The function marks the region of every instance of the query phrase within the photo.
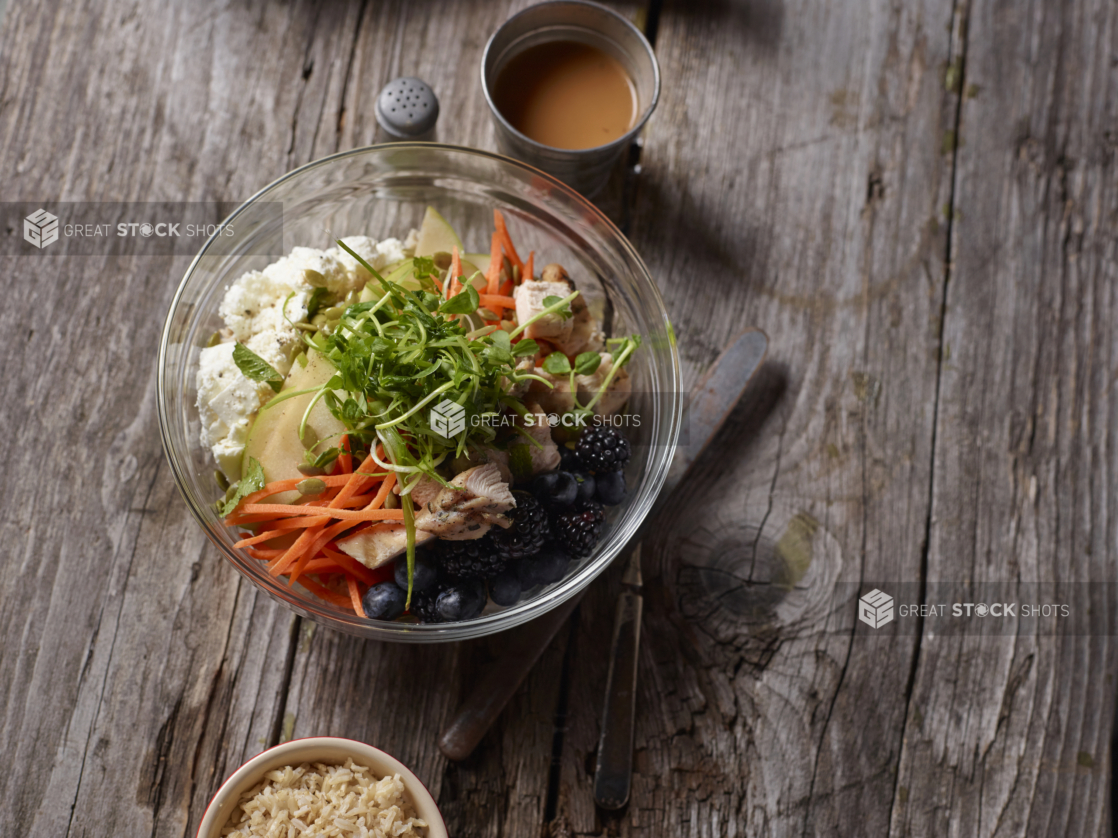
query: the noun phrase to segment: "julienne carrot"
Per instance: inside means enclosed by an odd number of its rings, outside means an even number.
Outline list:
[[[453,246],[452,257],[450,268],[450,292],[448,297],[453,297],[461,291],[462,287],[459,278],[462,272],[461,262],[457,246]]]
[[[349,480],[329,505],[332,508],[337,508],[342,506],[353,497],[357,490],[366,480],[371,478],[371,474],[376,468],[376,459],[370,454],[358,467]],[[383,458],[383,446],[378,443],[376,451],[377,456]]]
[[[352,473],[353,469],[351,452],[348,434],[343,434],[341,438],[339,447],[343,453],[339,454],[337,461],[341,471],[345,473]]]
[[[363,607],[361,597],[356,580],[353,576],[346,574],[346,581],[353,607],[356,614],[362,618],[366,617]]]
[[[495,309],[515,309],[515,301],[511,296],[507,296],[492,294],[479,294],[480,304],[486,308]]]
[[[496,233],[500,236],[501,244],[504,249],[505,256],[507,256],[513,266],[520,269],[522,277],[524,265],[517,253],[511,239],[503,216],[499,210],[495,208],[494,214]]]
[[[334,592],[308,578],[302,580],[302,584],[313,594],[326,601],[343,608],[350,608],[352,604],[349,597]]]
[[[268,561],[277,557],[285,552],[283,549],[278,549],[254,547],[249,547],[245,550],[256,559]]]
[[[403,509],[366,509],[356,510],[328,507],[318,507],[299,505],[273,504],[250,504],[245,507],[245,512],[251,514],[255,513],[268,514],[277,517],[325,515],[330,518],[357,521],[382,521],[387,520],[404,521]]]
[[[491,295],[499,293],[500,279],[500,275],[503,262],[503,253],[498,233],[494,232],[491,241],[490,260],[487,272],[487,293]]]
[[[321,555],[326,545],[346,531],[362,522],[346,518],[331,525],[323,527],[328,519],[318,518],[320,523],[305,530],[288,550],[268,555],[270,575],[278,576],[288,573],[288,585],[294,585],[306,571],[310,561]],[[390,472],[382,481],[377,494],[362,511],[367,514],[384,513],[399,513],[398,519],[402,519],[402,510],[386,510],[380,509],[396,481],[396,473]],[[367,467],[364,462],[361,468]]]
[[[346,554],[324,547],[321,551],[325,557],[344,571],[368,585],[373,585],[382,580],[372,571],[356,560]]]
[[[521,277],[521,281],[529,280],[533,278],[534,264],[534,251],[530,251],[527,260],[525,261]]]
[[[248,495],[238,504],[238,509],[246,503],[255,503],[264,498],[287,491],[295,490],[297,485],[308,478],[301,477],[292,479],[280,480],[265,485],[263,489]],[[325,475],[318,478],[329,488],[335,488],[345,485],[350,479],[350,475]]]

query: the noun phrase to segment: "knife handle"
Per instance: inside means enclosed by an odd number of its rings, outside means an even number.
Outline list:
[[[619,596],[610,652],[610,664],[607,678],[606,697],[595,772],[593,792],[596,803],[606,810],[620,809],[627,803],[630,795],[634,741],[635,707],[643,596],[634,590],[627,589]]]

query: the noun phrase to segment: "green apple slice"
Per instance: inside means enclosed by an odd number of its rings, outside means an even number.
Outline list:
[[[304,462],[304,443],[299,437],[299,429],[303,415],[314,394],[310,393],[288,399],[272,408],[259,411],[247,438],[244,455],[244,464],[251,456],[261,464],[267,484],[277,480],[301,478],[298,466]],[[280,393],[320,387],[334,375],[335,368],[323,355],[308,349],[306,367],[294,364]],[[340,437],[346,430],[342,422],[333,416],[320,398],[310,413],[307,423],[307,437],[319,440],[316,450],[320,451],[338,445]],[[271,503],[289,503],[299,496],[296,492],[287,492],[270,499]]]
[[[428,257],[440,252],[451,253],[455,247],[460,254],[464,252],[464,247],[458,235],[449,223],[436,211],[432,207],[427,206],[419,231],[415,252],[415,256]]]

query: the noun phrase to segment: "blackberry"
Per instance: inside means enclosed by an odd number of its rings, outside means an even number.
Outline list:
[[[603,425],[594,425],[583,431],[576,446],[576,453],[583,467],[598,472],[610,472],[620,470],[628,461],[631,454],[630,443],[621,432],[612,427]]]
[[[557,544],[575,558],[584,558],[592,552],[600,536],[604,521],[603,506],[596,501],[588,501],[576,505],[574,511],[554,515],[551,522],[553,535]]]
[[[518,490],[513,492],[517,506],[506,515],[514,522],[507,530],[494,526],[488,535],[495,553],[507,562],[517,560],[536,553],[540,550],[550,533],[550,528],[547,513],[537,499],[528,492]],[[487,576],[493,576],[501,571],[494,571]]]
[[[410,608],[410,612],[423,623],[438,623],[443,621],[436,608],[436,600],[441,591],[436,588],[431,590],[422,592],[413,592]]]
[[[508,558],[497,550],[492,536],[488,534],[481,538],[468,540],[438,540],[433,543],[432,551],[443,574],[451,580],[483,580],[503,571],[508,562]]]

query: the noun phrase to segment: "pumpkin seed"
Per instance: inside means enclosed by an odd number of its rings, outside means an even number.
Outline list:
[[[389,509],[395,509],[400,507],[399,497],[395,493],[390,491],[387,495],[384,501],[384,508]]]
[[[315,477],[325,474],[325,469],[309,464],[304,463],[297,465],[297,470],[306,477]]]
[[[221,470],[215,470],[214,474],[216,482],[223,491],[228,491],[230,485],[228,479]]]
[[[301,494],[307,496],[316,496],[322,494],[326,489],[326,484],[320,479],[312,477],[299,482],[296,487]]]
[[[209,338],[206,343],[206,347],[210,348],[217,345],[221,342],[221,336],[220,332],[214,332]]]
[[[301,441],[304,448],[308,450],[313,448],[319,443],[319,436],[312,426],[307,425],[304,429],[304,435]]]
[[[324,275],[315,270],[307,268],[303,272],[304,280],[313,287],[327,287],[327,281]]]

